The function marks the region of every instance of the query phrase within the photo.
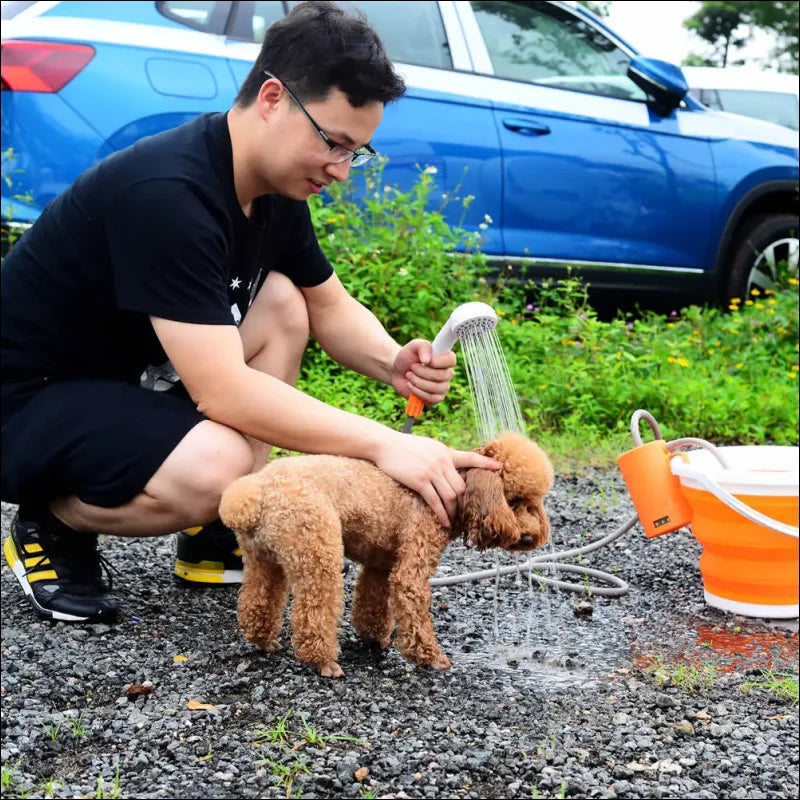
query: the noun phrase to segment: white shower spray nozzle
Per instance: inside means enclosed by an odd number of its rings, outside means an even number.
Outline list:
[[[475,301],[462,304],[455,309],[448,320],[441,329],[432,343],[434,356],[440,355],[451,350],[457,340],[465,335],[488,332],[494,329],[497,325],[498,320],[497,315],[490,305],[482,302]]]

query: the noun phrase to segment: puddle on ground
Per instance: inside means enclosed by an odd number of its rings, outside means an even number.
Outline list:
[[[457,668],[478,668],[517,674],[519,681],[535,681],[538,685],[560,687],[580,685],[590,687],[616,671],[624,672],[633,668],[648,670],[657,658],[666,663],[713,664],[716,671],[745,673],[754,669],[797,672],[798,659],[797,624],[770,623],[722,614],[717,625],[676,609],[672,618],[660,613],[655,620],[631,616],[630,604],[621,599],[596,598],[591,604],[592,614],[585,616],[576,615],[577,596],[552,590],[542,591],[536,586],[530,594],[523,586],[514,598],[506,591],[503,603],[485,597],[479,613],[475,613],[475,601],[456,585],[439,594],[438,601],[454,619],[440,635],[441,644]]]
[[[725,624],[716,625],[698,624],[691,632],[695,640],[687,645],[677,647],[672,643],[662,645],[657,652],[660,658],[675,662],[697,665],[713,662],[716,671],[724,673],[737,672],[743,673],[754,670],[767,670],[796,672],[798,665],[798,630],[762,630],[759,622],[740,622],[741,618],[729,618]],[[645,668],[652,662],[654,650],[640,652],[635,659],[636,665]],[[750,627],[758,624],[758,629]]]
[[[513,602],[493,604],[490,599],[476,615],[472,601],[453,593],[453,586],[448,597],[443,592],[440,600],[457,620],[448,622],[447,630],[440,633],[440,642],[456,667],[479,667],[519,674],[540,683],[553,686],[590,685],[619,667],[630,664],[630,630],[625,621],[627,610],[613,601],[594,605],[592,616],[578,617],[573,608],[574,598],[552,590],[543,593],[536,587],[530,597],[525,591]]]

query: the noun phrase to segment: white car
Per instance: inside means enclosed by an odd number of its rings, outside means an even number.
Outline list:
[[[686,67],[682,70],[689,86],[690,94],[700,102],[710,108],[756,118],[775,123],[797,130],[799,126],[798,75],[741,68]]]

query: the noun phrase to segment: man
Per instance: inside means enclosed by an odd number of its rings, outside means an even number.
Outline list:
[[[346,15],[332,3],[303,3],[268,31],[260,55],[228,113],[205,115],[178,128],[141,141],[83,173],[70,188],[52,202],[6,257],[2,271],[2,499],[20,505],[3,552],[34,608],[41,617],[78,622],[113,621],[120,606],[103,577],[96,532],[132,537],[180,532],[175,573],[191,581],[238,582],[242,566],[233,535],[218,522],[218,501],[228,482],[263,465],[269,446],[367,459],[422,496],[445,525],[464,486],[457,467],[500,468],[498,463],[473,453],[454,451],[431,439],[404,435],[372,421],[333,408],[293,388],[309,334],[340,364],[436,404],[446,395],[456,359],[452,353],[432,359],[430,344],[417,339],[400,348],[372,314],[347,293],[318,246],[305,200],[375,154],[369,143],[386,105],[405,91],[376,34],[363,19]],[[139,386],[147,366],[170,362],[181,382],[165,393]]]

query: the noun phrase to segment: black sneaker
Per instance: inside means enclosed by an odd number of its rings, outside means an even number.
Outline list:
[[[240,584],[242,580],[242,561],[241,552],[234,533],[218,519],[207,525],[188,529],[177,534],[177,555],[175,563],[175,575],[189,582],[211,584]]]
[[[110,594],[111,584],[109,565],[98,552],[96,534],[73,531],[47,511],[31,513],[18,509],[3,547],[5,558],[35,611],[41,618],[67,622],[112,622],[117,618],[120,602],[119,598]],[[108,579],[107,583],[102,579],[104,570]]]

